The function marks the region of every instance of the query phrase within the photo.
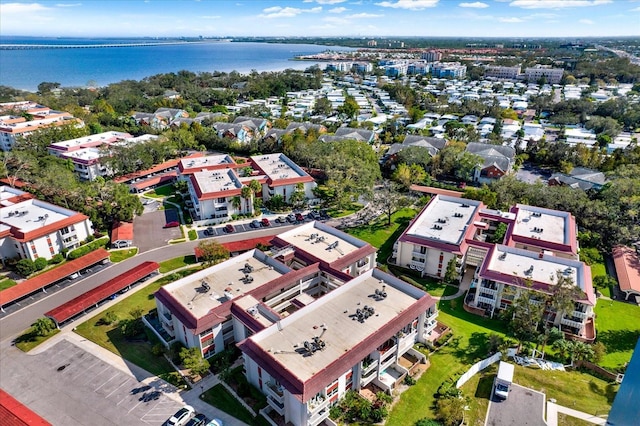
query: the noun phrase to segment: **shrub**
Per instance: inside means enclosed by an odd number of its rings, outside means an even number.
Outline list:
[[[48,264],[48,261],[44,258],[37,258],[33,263],[36,271],[40,271],[46,268]]]
[[[412,386],[416,384],[416,380],[415,378],[408,374],[407,374],[404,379],[403,381],[405,385],[410,386]]]
[[[120,331],[123,336],[130,339],[135,338],[143,333],[144,329],[144,325],[140,319],[128,319],[120,322]]]
[[[95,237],[93,235],[89,235],[89,237],[88,235],[85,241],[87,243],[89,243],[95,240]]]
[[[76,249],[69,253],[67,257],[70,261],[81,257],[99,248],[104,247],[109,241],[105,239],[98,239]]]
[[[51,264],[56,264],[60,263],[64,260],[64,256],[60,253],[59,253],[55,255],[49,260],[50,265]]]
[[[170,355],[171,359],[174,364],[177,364],[181,362],[180,352],[185,346],[179,341],[173,343],[170,347]]]
[[[108,311],[100,320],[100,324],[109,325],[110,325],[117,321],[117,315],[112,311]]]
[[[35,265],[33,261],[30,259],[22,259],[16,263],[15,267],[17,272],[24,277],[27,277],[36,271]]]
[[[160,343],[158,343],[154,345],[151,350],[152,354],[158,357],[162,356],[164,352],[164,346]]]

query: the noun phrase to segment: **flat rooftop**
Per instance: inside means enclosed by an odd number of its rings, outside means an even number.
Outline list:
[[[500,245],[496,245],[488,262],[486,270],[513,277],[518,277],[524,280],[528,278],[536,282],[548,285],[555,285],[557,271],[561,271],[563,275],[569,277],[585,292],[584,264],[578,261],[545,254],[541,257],[539,253],[521,249]]]
[[[237,190],[242,188],[242,184],[238,179],[233,170],[229,169],[223,169],[225,170],[203,171],[194,173],[193,176],[198,186],[203,194],[207,194],[233,190]]]
[[[517,204],[518,209],[512,234],[528,238],[560,244],[570,244],[570,213]]]
[[[263,155],[251,157],[251,160],[263,171],[265,175],[274,180],[290,179],[302,177],[308,175],[303,170],[287,157],[283,154],[279,153]]]
[[[50,225],[54,223],[75,215],[76,212],[69,210],[33,199],[30,199],[11,206],[0,208],[0,223],[6,226],[15,228],[24,233],[30,232],[46,225]]]
[[[277,236],[281,240],[309,254],[330,264],[353,252],[364,246],[365,243],[353,237],[334,228],[326,226],[320,222],[309,222]]]
[[[83,148],[73,151],[67,152],[62,154],[63,157],[73,160],[76,159],[86,161],[90,161],[95,160],[100,158],[104,155],[99,148],[92,147],[90,148]]]
[[[62,151],[70,151],[81,148],[96,146],[106,143],[108,144],[116,142],[120,140],[131,138],[132,135],[122,132],[110,131],[89,136],[52,143],[49,147]]]
[[[435,195],[431,200],[419,216],[408,229],[405,234],[416,237],[457,245],[461,243],[468,227],[472,224],[472,219],[481,204],[481,201],[470,200],[442,195]]]
[[[227,154],[223,154],[219,155],[211,155],[203,157],[184,158],[180,160],[181,170],[196,169],[200,168],[205,169],[209,167],[225,165],[236,165],[235,161]]]
[[[164,287],[166,291],[173,296],[176,301],[188,309],[195,317],[200,318],[207,314],[212,309],[230,300],[236,299],[290,271],[288,267],[274,260],[257,250],[252,250],[248,252],[189,276]],[[251,268],[246,268],[247,264]],[[250,279],[245,279],[246,275]]]
[[[273,326],[250,338],[264,351],[268,352],[278,362],[303,382],[322,371],[360,343],[365,341],[377,331],[415,303],[425,293],[399,285],[394,281],[380,280],[382,274],[378,271],[370,270],[316,301],[279,322],[279,327]],[[325,348],[310,355],[304,348],[304,341],[311,342],[314,337],[320,337],[325,344]],[[365,305],[372,307],[375,313],[361,322],[355,317],[356,309],[363,309]],[[381,290],[384,283],[387,298],[376,300],[372,297],[376,290]]]

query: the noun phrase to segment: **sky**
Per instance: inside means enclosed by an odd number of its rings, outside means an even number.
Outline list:
[[[601,36],[640,36],[640,0],[234,0],[134,0],[102,1],[96,0],[20,1],[0,0],[0,35],[75,37],[133,37],[142,36],[161,37],[184,36],[228,37],[251,36],[308,36],[391,37],[395,36],[448,37],[578,37]]]

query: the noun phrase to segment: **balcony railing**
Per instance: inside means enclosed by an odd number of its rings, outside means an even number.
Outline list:
[[[361,376],[365,378],[369,377],[370,373],[371,373],[375,370],[378,365],[378,360],[372,360],[365,368],[363,364]]]
[[[273,399],[272,395],[268,395],[267,397],[267,401],[270,407],[274,409],[278,414],[283,415],[284,415],[285,412],[284,407],[284,403],[282,402],[277,401]]]
[[[486,287],[483,285],[481,285],[479,289],[482,293],[485,293],[489,295],[493,296],[497,295],[498,291],[497,287],[496,289],[492,288]]]
[[[495,300],[494,299],[481,296],[478,296],[477,301],[479,303],[485,303],[493,306],[495,304]]]
[[[580,311],[573,311],[571,315],[573,317],[578,318],[582,320],[586,319],[588,315],[587,314],[587,313]]]
[[[329,404],[329,398],[322,396],[318,396],[308,401],[307,406],[307,410],[310,416],[318,412],[323,408],[327,407]]]
[[[267,386],[268,396],[272,397],[273,399],[279,403],[284,404],[284,394],[282,386],[273,382],[267,382]]]
[[[562,318],[561,323],[563,325],[575,328],[579,330],[580,329],[583,327],[583,323],[581,322],[575,321],[571,319],[566,318]]]

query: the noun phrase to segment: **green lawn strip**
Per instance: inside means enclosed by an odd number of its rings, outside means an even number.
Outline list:
[[[0,282],[0,291],[1,291],[14,286],[17,285],[17,282],[11,279],[8,278],[1,281]]]
[[[328,209],[327,212],[328,215],[333,218],[338,218],[346,216],[354,213],[362,209],[363,207],[361,204],[353,203],[350,208],[346,209],[335,209],[337,208]]]
[[[568,426],[591,426],[594,424],[581,419],[580,419],[567,415],[563,413],[558,413],[558,423],[559,425]]]
[[[202,399],[209,404],[248,424],[255,424],[254,418],[248,410],[230,393],[227,390],[222,384],[218,384],[213,387],[202,394]]]
[[[141,367],[153,374],[157,375],[166,380],[175,380],[174,370],[170,364],[164,357],[153,355],[151,351],[152,345],[157,343],[155,336],[148,330],[149,341],[129,341],[121,334],[118,325],[118,321],[132,318],[130,312],[135,308],[141,308],[144,314],[155,308],[154,294],[160,287],[197,271],[200,268],[191,268],[191,269],[178,272],[162,278],[135,292],[122,300],[107,310],[93,317],[76,327],[75,331],[80,335],[108,350]],[[119,320],[108,325],[103,324],[102,319],[109,312],[113,312]]]
[[[486,416],[491,395],[494,380],[497,373],[497,362],[475,375],[464,385],[461,388],[465,395],[470,397],[468,408],[470,409],[465,412],[465,424],[469,426],[483,426]]]
[[[195,264],[196,260],[195,255],[188,255],[179,257],[167,260],[159,263],[160,267],[160,273],[164,273],[169,272],[182,267]]]
[[[559,405],[596,415],[608,413],[619,386],[595,377],[589,374],[578,371],[560,371],[535,369],[516,365],[514,377],[514,382],[522,386],[545,393],[546,397],[555,399]]]
[[[592,276],[595,277],[601,275],[607,275],[606,268],[604,264],[602,263],[595,263],[591,265],[590,264]]]
[[[607,349],[607,353],[599,363],[602,367],[612,370],[623,367],[625,363],[629,362],[633,351],[640,335],[640,307],[627,303],[617,301],[599,300],[595,308],[596,319],[595,320],[597,341],[603,342]]]
[[[188,231],[188,237],[190,241],[196,240],[198,238],[197,231],[192,229]]]
[[[168,184],[170,185],[166,185],[159,187],[152,191],[150,191],[144,194],[146,196],[154,198],[161,198],[173,195],[174,194],[176,190],[174,185],[172,184]]]
[[[127,259],[136,255],[139,249],[135,248],[131,248],[133,249],[125,249],[121,250],[113,251],[110,252],[110,261],[114,263],[117,263]]]
[[[36,334],[33,328],[30,328],[23,334],[16,339],[15,346],[24,352],[28,352],[33,349],[37,346],[59,333],[61,331],[58,329],[54,329],[51,333],[46,336],[40,336]]]
[[[441,281],[428,277],[419,277],[419,272],[405,269],[397,267],[398,266],[389,265],[389,271],[399,278],[417,287],[426,291],[433,296],[440,297],[444,295],[448,286]],[[457,287],[450,287],[448,294],[455,294]],[[455,291],[451,292],[453,288]]]

